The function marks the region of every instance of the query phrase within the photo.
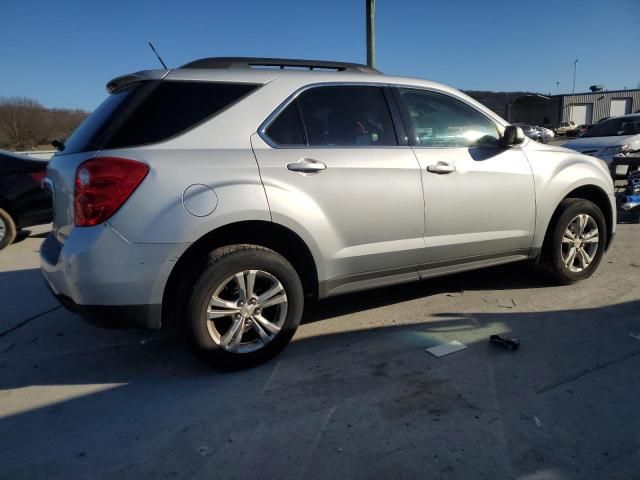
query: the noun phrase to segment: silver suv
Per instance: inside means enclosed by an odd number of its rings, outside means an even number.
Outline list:
[[[195,61],[176,69],[137,72],[108,82],[109,98],[77,129],[51,161],[46,182],[54,194],[55,227],[41,248],[41,268],[51,289],[65,306],[100,324],[158,329],[176,323],[186,326],[199,352],[219,365],[234,368],[250,366],[272,357],[288,344],[301,320],[305,298],[320,298],[521,260],[538,260],[564,285],[589,277],[597,267],[614,234],[616,223],[612,181],[603,161],[569,150],[529,141],[520,130],[457,90],[429,81],[388,76],[358,64],[277,59],[212,58]]]

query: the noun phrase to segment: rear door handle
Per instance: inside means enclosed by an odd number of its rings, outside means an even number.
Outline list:
[[[291,171],[302,173],[314,173],[319,172],[326,169],[326,165],[324,163],[311,159],[306,158],[302,158],[297,162],[287,164],[287,169]]]
[[[439,162],[435,165],[431,165],[427,166],[427,171],[432,173],[441,174],[448,174],[453,172],[457,169],[454,165],[444,162]]]

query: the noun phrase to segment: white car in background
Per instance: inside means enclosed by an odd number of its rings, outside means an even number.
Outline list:
[[[640,150],[640,114],[631,114],[623,116],[615,117],[601,122],[594,125],[580,137],[570,141],[563,145],[565,148],[569,148],[588,155],[594,156],[610,163],[616,154],[628,151]]]
[[[555,134],[559,136],[562,135],[566,135],[567,131],[575,129],[577,126],[573,121],[569,121],[567,122],[563,122],[556,128],[555,129]]]

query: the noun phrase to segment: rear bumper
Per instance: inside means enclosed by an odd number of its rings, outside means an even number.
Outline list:
[[[165,285],[173,266],[189,244],[132,244],[107,224],[94,227],[74,228],[63,245],[52,234],[44,241],[40,251],[41,269],[48,286],[63,305],[91,323],[105,327],[120,328],[134,327],[158,330],[162,325],[161,309]]]
[[[93,325],[105,328],[125,329],[130,328],[139,328],[151,330],[156,330],[161,328],[161,314],[162,304],[152,305],[81,305],[77,304],[70,298],[60,294],[56,294],[52,291],[55,297],[67,310],[77,314],[86,321]]]

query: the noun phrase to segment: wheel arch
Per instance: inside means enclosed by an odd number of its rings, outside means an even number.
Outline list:
[[[606,240],[605,251],[609,248],[613,235],[613,230],[614,214],[611,203],[607,194],[601,187],[592,184],[588,184],[574,188],[558,201],[555,209],[546,227],[543,245],[540,253],[543,254],[548,247],[551,233],[557,219],[560,214],[560,206],[562,202],[567,199],[574,198],[589,200],[599,207],[604,216],[607,230],[607,236]]]
[[[162,324],[177,325],[180,321],[180,317],[185,308],[191,286],[205,268],[208,255],[213,250],[224,246],[236,244],[253,244],[272,249],[287,259],[298,273],[306,296],[318,298],[318,276],[316,262],[309,248],[302,238],[291,229],[276,223],[260,220],[249,220],[225,225],[208,232],[190,246],[180,257],[173,268],[164,287],[162,303]]]

